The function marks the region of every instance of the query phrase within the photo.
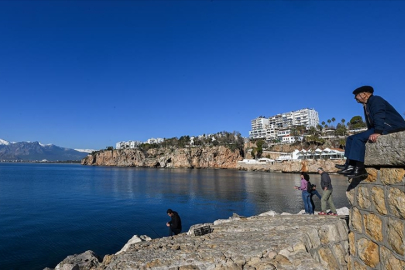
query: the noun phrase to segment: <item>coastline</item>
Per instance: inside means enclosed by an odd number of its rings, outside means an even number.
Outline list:
[[[120,269],[238,269],[244,268],[259,269],[346,269],[345,259],[348,245],[348,229],[346,221],[349,210],[345,208],[340,208],[338,217],[311,215],[280,213],[269,211],[252,217],[243,217],[236,214],[227,219],[216,220],[212,223],[199,224],[191,226],[189,230],[176,236],[151,239],[146,236],[135,236],[117,253],[110,255],[105,255],[102,259],[91,251],[69,256],[57,265],[54,269],[79,269],[83,270]],[[203,227],[207,228],[211,229],[203,234],[197,233]],[[44,268],[50,270],[53,268]]]

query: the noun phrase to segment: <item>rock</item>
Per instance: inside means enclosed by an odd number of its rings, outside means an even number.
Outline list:
[[[66,258],[55,267],[55,270],[90,270],[96,268],[100,265],[101,260],[97,254],[90,250],[80,254],[71,255]]]
[[[228,219],[224,222],[214,222],[214,224],[201,224],[192,226],[187,234],[180,234],[176,236],[156,239],[146,242],[137,242],[126,251],[111,257],[105,262],[96,269],[152,269],[156,270],[165,269],[314,269],[328,269],[332,268],[341,269],[346,263],[344,259],[348,249],[348,233],[345,220],[335,217],[300,215],[277,215],[273,210],[264,215],[242,218],[237,217]],[[213,228],[213,232],[196,237],[192,233],[194,228],[208,225]]]
[[[166,237],[149,240],[147,236],[134,236],[122,250],[113,255],[106,255],[101,263],[95,262],[92,256],[82,256],[85,254],[90,255],[91,251],[78,255],[70,256],[58,265],[58,270],[82,270],[151,269],[155,270],[174,269],[249,269],[253,270],[266,269],[346,269],[346,257],[348,257],[348,230],[345,220],[338,217],[311,215],[294,215],[290,214],[280,215],[273,211],[269,211],[258,216],[248,217],[241,217],[236,214],[227,219],[192,226],[187,234],[183,233],[172,237]],[[194,236],[194,230],[208,225],[212,229],[210,233]],[[87,265],[81,264],[88,257]],[[343,213],[347,209],[338,209]],[[391,258],[392,263],[395,263],[395,258]],[[364,251],[366,258],[368,253]],[[370,260],[371,265],[375,263]]]
[[[337,172],[339,170],[334,166],[337,164],[341,164],[345,162],[341,160],[322,160],[308,159],[306,160],[294,160],[279,162],[270,163],[266,164],[249,164],[238,162],[237,166],[236,168],[240,170],[253,171],[258,171],[279,172],[290,173],[299,172],[303,171],[311,173],[317,173],[317,168],[322,167],[326,172],[333,173]]]
[[[403,166],[405,163],[405,131],[383,135],[378,138],[376,143],[366,143],[365,165],[370,166]]]
[[[152,240],[149,236],[143,235],[139,237],[137,236],[139,235],[134,235],[124,246],[121,250],[116,253],[116,255],[128,250],[129,247],[133,244],[144,241],[148,241]]]

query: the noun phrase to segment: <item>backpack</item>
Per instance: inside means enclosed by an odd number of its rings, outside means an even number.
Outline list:
[[[309,192],[309,193],[313,191],[314,185],[311,184],[310,181],[307,181],[307,192]]]

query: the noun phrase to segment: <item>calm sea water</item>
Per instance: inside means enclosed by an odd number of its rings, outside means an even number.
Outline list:
[[[301,193],[292,188],[300,183],[299,174],[291,174],[204,169],[161,169],[98,167],[84,166],[77,164],[22,164],[0,163],[0,269],[42,269],[46,267],[54,267],[67,256],[92,250],[101,256],[117,252],[134,234],[141,235],[145,234],[153,238],[167,236],[167,228],[165,224],[170,218],[165,214],[168,207],[180,213],[183,224],[183,231],[187,231],[191,225],[229,218],[234,212],[245,217],[269,211],[298,213],[303,207]],[[345,193],[347,181],[343,176],[332,176],[334,191],[334,201],[337,208],[349,206]],[[320,175],[311,175],[311,182],[319,185]],[[318,210],[321,202],[316,198],[315,202]]]

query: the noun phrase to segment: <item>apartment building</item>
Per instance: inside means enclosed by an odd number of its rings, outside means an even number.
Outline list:
[[[263,138],[267,140],[279,139],[283,141],[282,137],[290,135],[289,129],[293,126],[298,126],[300,125],[305,126],[308,130],[310,126],[316,127],[319,123],[319,119],[318,112],[313,109],[304,108],[306,109],[303,109],[275,115],[268,118],[261,116],[251,121],[251,125],[252,129],[249,132],[249,137],[252,139],[256,139]]]
[[[252,130],[250,131],[249,132],[249,137],[253,139],[264,138],[266,137],[266,130],[269,125],[269,119],[262,116],[252,120],[251,123]]]
[[[278,128],[284,128],[301,125],[308,128],[312,126],[315,127],[319,124],[319,119],[318,112],[313,109],[303,109],[295,111],[279,114],[269,117],[269,121],[270,125],[273,125]]]

